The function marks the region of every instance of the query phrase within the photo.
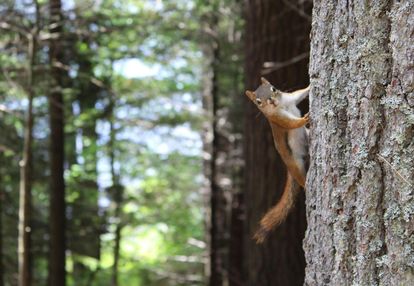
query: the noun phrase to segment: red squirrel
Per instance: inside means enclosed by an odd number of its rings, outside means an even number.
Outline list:
[[[262,76],[260,85],[254,92],[247,90],[246,94],[249,98],[265,116],[269,122],[271,127],[275,146],[287,168],[287,178],[285,187],[280,201],[266,213],[260,222],[260,227],[254,236],[258,243],[262,243],[265,239],[270,231],[282,223],[285,219],[294,205],[296,197],[300,190],[300,187],[305,188],[308,156],[308,133],[305,127],[309,120],[308,114],[302,117],[299,110],[296,105],[309,95],[309,87],[291,93],[287,93],[279,91],[264,78]]]

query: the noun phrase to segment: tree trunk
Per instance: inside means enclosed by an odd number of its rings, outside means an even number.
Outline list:
[[[2,271],[0,271],[0,286],[4,286],[4,275],[5,277],[4,270],[4,265],[3,261],[4,257],[3,248],[3,207],[4,195],[3,182],[1,176],[0,177],[0,226],[0,269],[2,269]],[[3,156],[4,155],[0,154],[0,161],[3,162],[4,160]]]
[[[49,4],[51,21],[50,32],[55,35],[50,44],[51,77],[53,82],[51,92],[49,96],[50,132],[50,179],[51,183],[50,196],[50,249],[49,272],[49,282],[51,286],[65,286],[65,252],[66,248],[65,231],[66,220],[65,217],[65,193],[64,170],[64,105],[62,91],[62,81],[63,75],[61,69],[57,68],[55,63],[61,63],[63,56],[63,50],[61,44],[62,23],[63,19],[61,12],[61,0],[50,0]]]
[[[242,243],[243,239],[243,215],[241,190],[242,164],[242,148],[241,143],[242,121],[240,117],[242,106],[240,99],[242,84],[243,71],[240,67],[241,40],[240,29],[240,23],[237,18],[227,19],[227,15],[241,15],[242,9],[237,1],[210,1],[208,12],[201,17],[205,24],[204,30],[209,37],[204,43],[203,48],[206,66],[203,75],[203,106],[207,114],[204,142],[205,153],[212,156],[205,156],[205,174],[209,181],[210,203],[209,229],[210,233],[209,248],[210,252],[209,285],[217,286],[224,285],[240,285],[242,271],[241,266],[243,258]]]
[[[222,137],[218,129],[219,92],[218,73],[218,68],[220,61],[220,42],[218,28],[219,19],[217,11],[219,6],[218,1],[213,1],[210,5],[213,7],[211,12],[205,14],[205,23],[210,31],[209,38],[202,47],[206,63],[204,67],[203,86],[203,108],[206,114],[207,119],[204,124],[204,136],[203,141],[204,153],[209,155],[204,157],[204,173],[206,180],[206,194],[210,195],[206,208],[211,212],[206,216],[207,224],[206,228],[209,233],[208,244],[210,258],[208,268],[206,272],[210,286],[220,286],[227,281],[227,247],[228,223],[227,202],[224,190],[219,182],[220,169],[221,167],[219,161]]]
[[[245,246],[245,285],[303,285],[305,262],[302,247],[302,242],[306,225],[304,201],[304,194],[302,193],[293,212],[289,216],[285,223],[278,227],[263,245],[257,245],[252,239],[254,233],[258,227],[260,219],[266,211],[278,201],[284,188],[286,173],[285,166],[275,149],[269,124],[253,104],[247,102],[246,98],[245,129],[245,191],[244,198],[246,207]],[[249,0],[246,6],[246,88],[255,90],[259,84],[260,77],[264,76],[278,88],[285,91],[305,87],[308,81],[307,68],[307,55],[309,47],[309,38],[310,22],[307,15],[310,11],[310,2],[300,1]]]
[[[118,222],[116,226],[115,233],[114,246],[113,253],[114,259],[114,263],[112,269],[112,286],[118,286],[118,275],[119,269],[118,271],[119,266],[120,250],[121,237],[121,233],[122,227],[121,222]],[[119,208],[117,205],[117,213],[119,213],[120,206]]]
[[[413,218],[414,162],[413,158],[414,150],[414,47],[413,43],[414,23],[414,6],[412,1],[365,1],[353,2],[342,0],[332,5],[330,1],[319,1],[315,3],[313,15],[312,46],[310,71],[311,81],[311,122],[310,145],[311,163],[307,179],[307,213],[309,225],[304,247],[307,261],[305,285],[412,285],[414,279]]]
[[[243,228],[244,224],[243,193],[234,193],[232,199],[230,228],[229,258],[229,286],[238,286],[243,285],[243,262],[244,258],[243,251],[244,235]]]
[[[113,201],[115,205],[114,216],[115,220],[116,220],[114,245],[113,252],[113,256],[114,262],[112,268],[112,286],[118,286],[118,280],[119,264],[120,256],[121,234],[123,226],[122,217],[123,188],[120,183],[120,179],[119,172],[115,168],[115,145],[116,131],[114,126],[115,120],[115,103],[116,101],[115,96],[112,92],[110,95],[110,104],[109,108],[110,112],[109,116],[110,128],[109,157],[110,157],[111,175],[112,181],[111,192],[113,196]]]
[[[211,93],[211,107],[212,129],[212,148],[210,165],[211,175],[211,254],[211,273],[210,286],[214,286],[223,285],[223,281],[227,280],[226,246],[227,222],[228,222],[226,208],[227,204],[225,195],[225,191],[221,186],[219,182],[219,168],[220,136],[218,128],[218,110],[219,106],[218,97],[218,74],[217,69],[219,62],[220,51],[218,41],[212,46]],[[217,22],[213,24],[217,26]]]
[[[205,56],[209,59],[206,68],[204,83],[204,101],[203,106],[207,114],[208,119],[206,122],[205,130],[206,138],[204,138],[204,151],[211,156],[204,161],[204,170],[206,178],[209,180],[210,206],[210,219],[208,226],[210,237],[209,241],[210,257],[210,268],[208,272],[210,280],[209,285],[213,286],[218,285],[222,285],[224,280],[226,280],[226,270],[224,237],[226,233],[226,223],[225,200],[223,191],[218,183],[218,168],[217,163],[219,148],[219,136],[217,128],[218,93],[217,72],[217,68],[219,52],[218,42],[214,39],[214,43],[205,47]]]
[[[95,108],[101,89],[92,82],[90,76],[93,74],[94,66],[92,59],[94,53],[90,47],[90,40],[87,36],[78,40],[87,45],[87,49],[79,51],[75,44],[80,42],[74,42],[72,47],[73,51],[73,57],[70,61],[75,61],[79,67],[78,74],[74,85],[78,90],[76,101],[79,106],[79,113],[88,119],[81,120],[81,124],[77,131],[77,136],[81,141],[81,148],[78,148],[78,164],[82,167],[83,175],[77,178],[76,182],[77,188],[68,190],[77,194],[76,199],[71,202],[67,207],[73,214],[68,222],[68,229],[70,232],[67,237],[69,249],[79,255],[92,257],[96,259],[100,259],[100,237],[96,234],[101,232],[102,220],[98,214],[98,190],[97,175],[98,155],[97,150],[99,149],[97,145],[98,137],[96,126],[98,120],[101,115]],[[74,267],[74,283],[85,286],[91,274],[89,267],[83,264],[83,260],[76,260]],[[78,231],[82,228],[82,232]]]
[[[31,284],[31,269],[32,265],[31,248],[31,213],[32,179],[32,156],[33,126],[34,122],[33,115],[34,83],[34,73],[33,71],[35,62],[37,34],[37,23],[35,23],[32,31],[28,36],[28,49],[27,54],[28,58],[27,69],[27,87],[28,105],[25,128],[23,157],[20,163],[20,180],[19,203],[19,230],[18,253],[18,259],[19,275],[18,282],[20,286],[26,286]],[[38,5],[36,1],[36,22],[38,16]]]

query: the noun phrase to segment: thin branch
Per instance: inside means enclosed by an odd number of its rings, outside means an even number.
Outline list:
[[[0,153],[8,151],[9,152],[13,152],[11,153],[16,154],[16,152],[12,149],[5,145],[0,144]]]
[[[206,249],[206,242],[200,240],[192,237],[190,237],[187,242],[189,245],[197,247],[201,249]]]
[[[0,105],[0,112],[2,112],[12,114],[12,111],[8,109],[5,105],[1,104]]]
[[[193,255],[194,256],[177,255],[176,256],[172,256],[172,257],[167,259],[167,260],[172,261],[184,263],[198,263],[205,264],[207,263],[207,259],[205,258]]]
[[[283,3],[292,10],[294,11],[300,16],[310,22],[312,21],[312,17],[306,13],[302,10],[297,7],[296,5],[292,4],[290,0],[283,0]]]
[[[267,62],[263,63],[263,68],[261,72],[262,75],[265,75],[273,72],[277,70],[291,65],[309,57],[309,52],[305,52],[289,59],[289,60],[281,62]]]
[[[114,92],[111,87],[107,85],[102,81],[97,78],[85,73],[79,73],[79,76],[84,76],[86,75],[89,81],[96,86],[100,88],[104,89],[109,92],[113,94]],[[54,61],[52,64],[52,66],[63,70],[68,72],[69,71],[71,70],[71,67],[68,65],[63,64],[62,62]]]
[[[412,185],[407,179],[402,176],[400,172],[393,167],[391,163],[390,163],[382,156],[378,154],[377,156],[391,168],[398,176],[399,177],[409,186],[411,187]]]
[[[27,90],[24,86],[13,80],[5,70],[6,69],[1,68],[1,71],[6,80],[7,84],[11,87],[16,89],[20,89],[24,91],[23,92],[27,93]]]
[[[8,23],[4,21],[0,22],[0,30],[3,30],[15,32],[24,36],[25,37],[27,37],[28,33],[29,32],[20,29],[11,25]]]
[[[191,274],[185,274],[172,272],[155,269],[147,269],[160,277],[158,278],[161,279],[166,279],[173,280],[179,283],[202,283],[203,279],[201,275]]]

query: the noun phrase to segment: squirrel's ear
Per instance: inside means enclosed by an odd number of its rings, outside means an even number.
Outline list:
[[[261,83],[264,84],[270,84],[269,81],[268,81],[263,77],[261,77]]]
[[[254,92],[248,90],[247,89],[245,93],[247,97],[248,96],[253,102],[255,100],[256,96]]]

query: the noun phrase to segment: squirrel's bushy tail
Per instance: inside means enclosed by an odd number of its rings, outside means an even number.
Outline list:
[[[286,184],[281,198],[279,202],[266,213],[260,222],[260,226],[259,230],[255,233],[254,238],[257,243],[263,243],[270,231],[275,227],[281,224],[286,218],[293,207],[297,196],[301,188],[300,187],[288,171]]]

